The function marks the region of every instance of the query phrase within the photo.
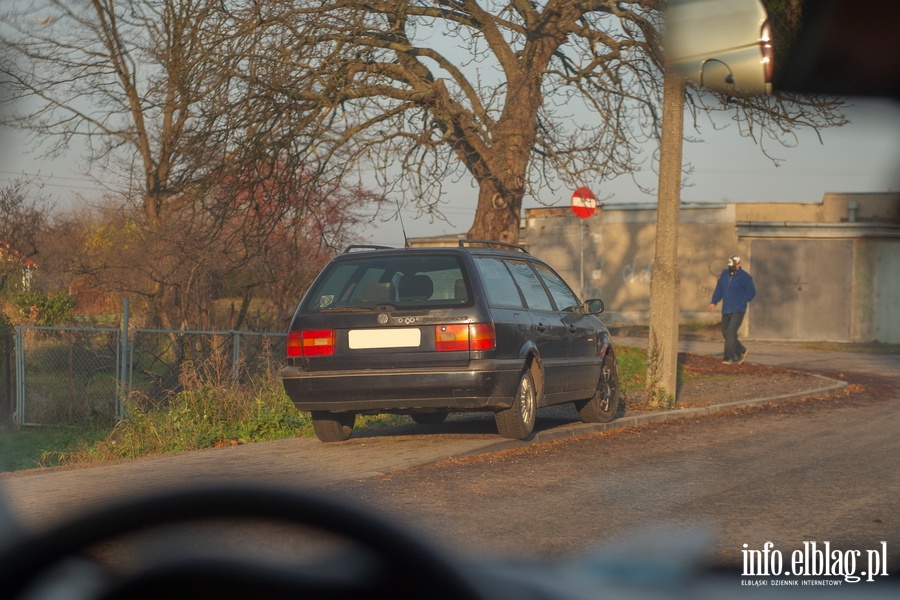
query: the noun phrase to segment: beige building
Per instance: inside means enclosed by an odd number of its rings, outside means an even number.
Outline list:
[[[828,194],[817,204],[760,203],[684,204],[680,210],[679,249],[680,299],[682,322],[718,322],[720,316],[707,310],[717,278],[729,254],[740,254],[745,269],[754,277],[758,292],[745,321],[745,337],[756,339],[900,342],[900,193],[875,193],[871,194]],[[653,265],[656,227],[655,204],[609,205],[588,219],[577,219],[569,208],[538,208],[525,210],[519,241],[532,253],[553,265],[582,297],[601,297],[607,305],[606,320],[610,325],[648,324],[650,277]],[[416,243],[455,243],[458,238],[418,239]]]

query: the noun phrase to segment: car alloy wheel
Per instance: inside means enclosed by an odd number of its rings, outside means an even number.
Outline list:
[[[599,381],[594,394],[591,398],[575,402],[575,406],[582,421],[588,423],[605,423],[613,420],[618,412],[619,402],[618,376],[617,361],[614,355],[608,354],[604,360]]]
[[[507,438],[518,439],[527,438],[532,432],[535,424],[537,403],[537,392],[532,374],[529,369],[522,376],[512,406],[507,409],[495,412],[495,419],[500,435]]]

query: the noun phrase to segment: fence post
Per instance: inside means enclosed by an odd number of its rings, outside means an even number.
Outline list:
[[[25,403],[25,375],[24,330],[24,326],[18,325],[16,328],[15,358],[16,368],[16,409],[14,414],[14,418],[17,425],[24,425],[25,421],[24,407]]]
[[[12,354],[12,341],[13,334],[10,332],[3,334],[3,351],[4,387],[2,401],[0,401],[0,428],[6,429],[12,426],[13,408],[14,395],[13,390],[12,363],[13,359]]]
[[[240,372],[239,374],[240,344],[241,335],[239,331],[232,331],[233,337],[232,375],[233,386],[239,383]]]
[[[115,407],[115,417],[118,421],[124,418],[125,408],[124,400],[130,390],[128,388],[128,375],[131,370],[128,361],[129,321],[130,315],[129,308],[129,299],[126,295],[123,299],[123,306],[122,327],[119,335],[118,352],[117,361],[119,362],[117,371],[119,380],[118,387],[118,392]]]

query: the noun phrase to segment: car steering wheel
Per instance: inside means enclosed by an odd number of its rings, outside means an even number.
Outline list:
[[[128,598],[183,598],[213,597],[219,600],[234,598],[346,598],[402,596],[475,600],[481,595],[454,562],[414,536],[387,521],[350,505],[310,493],[254,486],[230,485],[171,491],[118,504],[82,516],[42,533],[26,537],[0,553],[0,589],[7,598],[17,598],[67,559],[76,557],[94,545],[125,535],[167,526],[212,519],[263,520],[312,527],[347,539],[368,552],[376,560],[366,562],[366,569],[346,569],[355,575],[336,577],[301,569],[255,564],[249,560],[210,558],[168,562],[109,580],[92,599],[121,600]]]

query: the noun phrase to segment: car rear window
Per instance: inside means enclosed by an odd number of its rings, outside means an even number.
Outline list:
[[[461,261],[455,255],[436,255],[380,256],[361,256],[334,262],[326,270],[310,292],[305,309],[311,312],[335,310],[362,310],[385,306],[401,308],[433,308],[471,305],[469,290]]]

